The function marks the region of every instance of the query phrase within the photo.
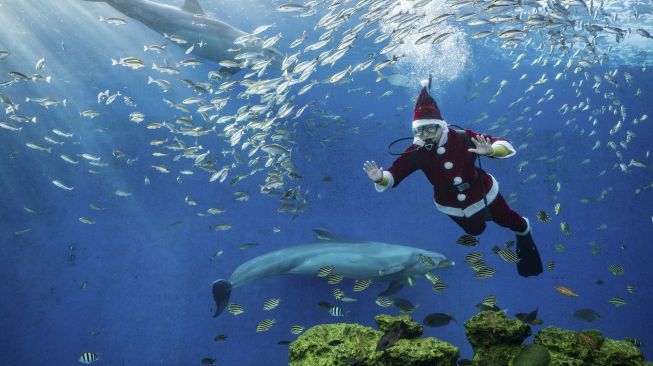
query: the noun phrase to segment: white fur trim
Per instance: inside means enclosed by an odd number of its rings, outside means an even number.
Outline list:
[[[460,217],[470,217],[484,208],[485,204],[483,199],[482,199],[468,206],[463,209],[455,207],[444,206],[439,204],[435,201],[435,206],[439,211],[451,216]],[[486,196],[487,204],[490,205],[497,196],[499,191],[499,187],[498,183],[492,175],[489,176],[492,178],[492,186]],[[479,179],[483,179],[480,176]]]
[[[442,155],[445,153],[446,149],[443,147],[441,146],[437,148],[437,151],[436,149],[437,154]]]
[[[414,120],[412,123],[412,128],[414,129],[422,126],[431,125],[440,125],[438,126],[443,127],[447,124],[444,120],[434,119],[417,119],[419,120]]]
[[[453,168],[453,164],[452,162],[448,162],[448,161],[444,163],[444,168],[447,169],[451,169]]]
[[[528,234],[531,230],[530,224],[528,219],[525,217],[523,217],[527,224],[527,228],[524,231],[520,232],[515,231],[515,234],[518,235],[523,236]]]
[[[454,176],[453,183],[455,185],[457,185],[462,183],[462,178],[458,176],[456,176],[455,178]]]
[[[387,179],[388,184],[385,186],[375,183],[375,188],[377,192],[382,192],[394,186],[394,179],[392,175],[389,171],[383,170],[383,175],[384,179]]]
[[[443,124],[442,129],[443,129],[441,137],[438,143],[439,148],[440,147],[443,147],[446,143],[448,140],[449,129],[445,121],[443,121],[444,125]]]
[[[461,193],[457,195],[457,197],[458,201],[462,202],[463,201],[466,199],[466,195]]]
[[[427,87],[429,82],[428,80],[421,80],[421,82],[420,82],[422,86],[423,87]]]
[[[497,146],[503,146],[507,148],[510,151],[508,155],[501,157],[497,157],[495,158],[501,159],[511,157],[516,154],[516,152],[512,145],[507,141],[504,140],[495,141],[492,145],[493,148]]]

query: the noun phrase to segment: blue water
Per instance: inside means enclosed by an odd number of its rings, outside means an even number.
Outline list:
[[[434,293],[424,278],[396,295],[420,305],[412,317],[418,321],[431,312],[449,312],[457,321],[441,328],[425,328],[425,334],[460,346],[462,358],[473,357],[462,324],[477,312],[475,305],[492,293],[509,316],[537,309],[545,324],[576,330],[598,328],[609,338],[635,337],[642,340],[645,357],[653,354],[650,263],[653,258],[649,245],[653,234],[652,189],[635,190],[653,182],[648,153],[653,130],[650,119],[633,124],[634,118],[652,114],[650,52],[645,48],[620,52],[603,64],[591,67],[577,97],[575,85],[585,77],[568,69],[559,81],[553,77],[563,69],[529,64],[544,52],[530,49],[518,70],[511,69],[515,55],[486,40],[474,41],[462,34],[463,43],[434,51],[448,69],[435,70],[433,93],[447,122],[510,139],[518,154],[507,160],[483,159],[483,167],[496,177],[513,210],[529,218],[544,263],[555,262],[555,268],[535,278],[523,278],[489,249],[514,238],[512,233],[491,223],[474,249],[455,244],[462,230],[432,205],[432,188],[419,172],[394,189],[378,194],[362,170],[363,161],[372,159],[387,168],[394,158],[386,153],[388,142],[410,135],[414,98],[430,64],[411,55],[394,69],[415,79],[415,86],[407,89],[376,81],[371,68],[338,85],[321,84],[291,101],[297,108],[312,103],[292,127],[292,159],[301,178],[285,180],[288,188],[300,185],[309,205],[296,215],[278,212],[279,198],[258,193],[266,174],[264,170],[232,186],[227,183],[237,174],[248,173],[246,150],[235,149],[246,162],[235,168],[224,183],[209,183],[209,174],[193,167],[193,160],[152,157],[152,152],[166,150],[149,144],[152,139],[174,138],[165,129],[151,130],[144,126],[185,115],[162,102],[162,97],[179,102],[195,94],[177,79],[150,69],[152,63],[174,62],[190,57],[169,41],[165,55],[142,51],[144,45],[165,43],[162,36],[133,20],[123,27],[98,22],[98,16],[122,16],[105,4],[70,0],[57,2],[0,0],[0,49],[12,53],[0,62],[0,82],[12,79],[7,72],[18,71],[31,75],[38,60],[44,57],[46,66],[38,72],[53,77],[50,83],[26,80],[0,88],[0,92],[20,105],[19,114],[37,117],[37,124],[10,122],[24,127],[20,133],[0,128],[0,241],[1,245],[0,362],[4,365],[74,365],[82,352],[97,352],[103,365],[192,365],[213,357],[218,365],[282,365],[287,363],[288,346],[276,343],[297,338],[288,331],[293,324],[312,325],[345,321],[374,327],[374,314],[399,312],[378,307],[373,301],[386,284],[376,283],[360,294],[351,292],[351,279],[337,286],[359,301],[337,304],[350,312],[343,318],[335,318],[316,304],[322,300],[334,303],[331,285],[315,277],[283,276],[266,279],[235,289],[230,300],[245,307],[244,315],[213,318],[212,281],[228,277],[240,263],[270,251],[316,241],[312,228],[323,227],[346,240],[370,240],[414,246],[440,252],[458,264],[437,274],[449,285],[443,293]],[[319,35],[312,27],[327,12],[321,4],[315,16],[303,18],[273,11],[280,3],[224,1],[220,4],[203,4],[205,10],[248,32],[262,24],[277,24],[265,35],[285,34],[277,47],[285,55],[288,45],[305,30],[314,42]],[[334,67],[320,67],[309,80],[323,81],[349,65],[356,65],[384,46],[361,39]],[[217,168],[233,163],[228,143],[214,133],[196,140],[218,157]],[[618,133],[609,134],[619,115],[590,113],[610,103],[602,94],[611,90],[629,114]],[[482,251],[497,275],[479,281],[463,259],[471,251]],[[105,89],[135,98],[136,109],[123,104],[121,95],[112,105],[97,104],[97,94]],[[207,60],[199,67],[182,69],[181,77],[205,82],[207,73],[218,68]],[[598,95],[592,90],[593,76],[617,69],[618,89],[603,82]],[[134,70],[112,65],[110,59],[134,55],[145,61],[145,69]],[[603,318],[592,324],[575,319],[570,313],[584,307],[594,308]],[[626,129],[635,134],[620,160],[606,142],[626,140]],[[45,107],[26,101],[24,97],[66,99],[67,106]],[[158,86],[146,84],[148,75],[173,81],[174,91],[163,94]],[[560,114],[562,104],[575,105],[589,96],[591,109]],[[95,168],[77,154],[95,154],[109,165]],[[247,101],[234,97],[220,114],[232,114]],[[633,159],[645,162],[648,168],[629,167],[626,174],[616,165]],[[268,332],[255,333],[257,323],[271,317],[277,322]],[[270,312],[262,311],[263,301],[279,296],[282,305]],[[580,297],[564,297],[553,289],[560,284],[576,291]],[[550,80],[530,93],[524,91],[545,72]],[[127,116],[135,110],[145,113],[146,121],[136,125]],[[624,276],[615,276],[607,270],[610,264],[624,265]],[[234,201],[234,191],[247,191],[251,196],[247,202]],[[75,134],[70,140],[51,134],[53,127]],[[509,81],[495,102],[489,103],[501,80]],[[553,221],[539,223],[534,214],[545,209]],[[56,179],[75,187],[71,192],[57,188],[50,182]],[[214,231],[208,228],[218,222],[233,225],[229,231]],[[52,153],[27,148],[27,141],[52,148]],[[227,210],[224,214],[199,216],[212,206]],[[549,87],[554,90],[552,101],[536,103]],[[86,108],[101,112],[92,120],[79,115]],[[165,163],[173,172],[161,174],[150,166]],[[628,302],[618,308],[607,302],[616,295]],[[559,228],[562,221],[570,223],[571,235],[566,237]],[[80,162],[73,166],[58,157],[63,153]],[[62,146],[47,143],[43,135],[65,142]],[[530,98],[509,109],[508,105],[521,96]],[[252,242],[260,245],[242,251],[238,245]],[[131,191],[131,197],[117,197],[115,190]],[[79,222],[79,217],[92,218],[94,226]],[[187,195],[198,203],[194,207],[183,202]],[[632,86],[623,79],[626,71],[633,76]],[[178,175],[183,169],[194,169],[195,175]],[[228,337],[223,343],[212,340],[221,333]],[[111,151],[120,149],[126,157],[115,158]],[[472,124],[483,111],[490,117]],[[563,254],[554,249],[556,243],[567,247]],[[559,216],[552,212],[556,203],[562,204]],[[103,212],[89,208],[91,202],[104,208]],[[493,129],[493,123],[503,116],[506,120]],[[245,69],[230,79],[242,80]],[[341,29],[360,23],[356,18]],[[196,139],[184,137],[190,147]],[[203,123],[195,112],[193,121]],[[125,160],[139,157],[132,165]]]

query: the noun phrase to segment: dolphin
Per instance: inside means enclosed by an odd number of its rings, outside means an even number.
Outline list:
[[[272,48],[262,48],[258,45],[248,42],[245,46],[233,44],[236,39],[247,34],[241,30],[227,23],[206,15],[197,0],[188,0],[180,7],[164,4],[148,0],[83,0],[91,2],[104,2],[126,16],[142,23],[149,28],[163,35],[173,35],[181,37],[191,45],[196,44],[191,53],[210,61],[234,60],[234,55],[247,53],[254,56],[249,56],[247,60],[254,58],[264,58],[272,61],[270,66],[280,70],[283,57],[280,52]],[[238,68],[222,68],[226,71],[233,73],[237,72]],[[229,49],[238,49],[238,52],[230,52]],[[202,47],[196,46],[203,43]]]
[[[328,241],[317,243],[290,247],[261,255],[245,262],[237,267],[228,280],[220,279],[213,282],[213,296],[216,306],[214,317],[220,315],[228,304],[232,289],[271,276],[286,274],[316,276],[320,269],[328,266],[332,267],[331,273],[338,273],[349,279],[369,279],[375,281],[386,281],[392,284],[402,283],[412,276],[422,276],[435,269],[451,267],[455,263],[441,254],[414,247],[377,242],[354,242]]]

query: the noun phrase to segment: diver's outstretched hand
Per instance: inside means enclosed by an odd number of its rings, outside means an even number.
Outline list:
[[[370,180],[374,181],[375,182],[381,181],[383,177],[383,172],[382,168],[379,168],[374,161],[366,161],[364,164],[363,169],[366,173]]]
[[[468,149],[469,152],[475,153],[482,156],[489,155],[493,154],[493,149],[491,145],[491,140],[482,135],[478,135],[478,136],[471,139],[475,146],[475,148]]]

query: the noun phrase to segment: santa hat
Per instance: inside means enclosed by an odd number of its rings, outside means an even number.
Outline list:
[[[429,125],[438,125],[442,127],[446,126],[446,122],[442,118],[441,113],[437,104],[433,98],[430,95],[427,88],[429,81],[424,79],[421,83],[422,87],[421,91],[417,99],[414,111],[414,115],[412,123],[412,128],[414,129],[418,127]]]

